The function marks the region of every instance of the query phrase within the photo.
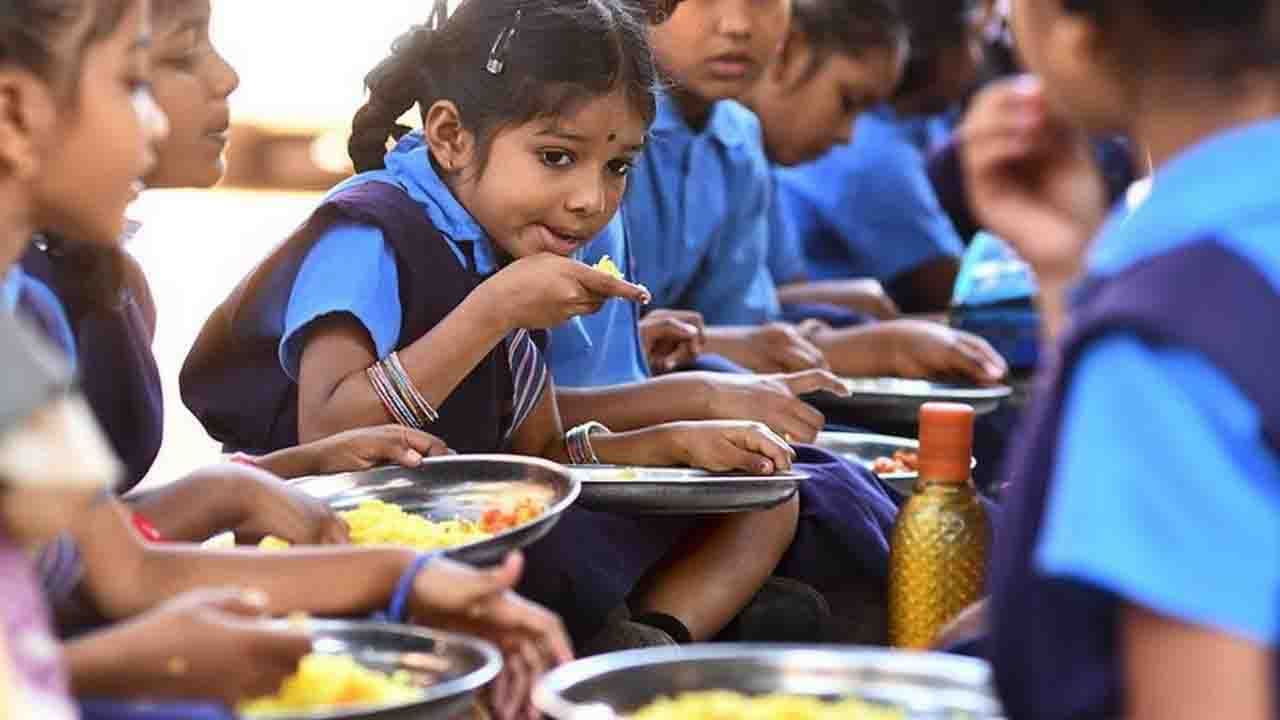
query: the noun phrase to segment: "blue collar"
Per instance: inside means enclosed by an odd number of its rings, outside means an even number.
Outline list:
[[[435,170],[420,131],[413,131],[402,138],[385,157],[385,171],[417,202],[423,206],[433,226],[455,245],[470,245],[470,255],[474,263],[473,271],[483,275],[491,274],[498,269],[497,257],[491,242],[483,229],[473,217],[459,202]]]
[[[0,312],[11,314],[15,311],[21,294],[23,272],[20,265],[15,264],[0,280]]]
[[[1089,255],[1089,270],[1098,274],[1115,272],[1141,259],[1162,253],[1190,240],[1216,233],[1264,213],[1274,216],[1278,211],[1275,172],[1280,163],[1280,120],[1269,120],[1221,132],[1182,152],[1157,170],[1151,193],[1141,205],[1130,213],[1122,204],[1112,214],[1099,234]]]
[[[701,136],[713,138],[726,147],[733,147],[743,144],[747,139],[744,135],[741,123],[736,120],[735,113],[748,112],[734,101],[728,100],[717,101],[712,105],[705,128],[701,133],[695,132],[689,125],[680,111],[678,104],[667,93],[656,93],[656,116],[650,128],[651,136],[681,138],[691,140]]]

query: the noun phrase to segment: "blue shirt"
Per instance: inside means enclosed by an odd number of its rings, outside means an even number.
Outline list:
[[[279,356],[285,372],[296,381],[308,324],[332,313],[350,313],[366,328],[379,358],[388,356],[399,343],[402,317],[398,274],[394,253],[378,228],[342,222],[327,229],[307,253],[295,278],[283,315],[283,330]],[[383,182],[399,186],[421,206],[435,228],[444,236],[460,265],[485,276],[498,270],[497,252],[482,228],[457,200],[434,169],[420,132],[415,131],[402,138],[386,157],[385,169],[358,174],[331,190],[331,195],[358,183]]]
[[[871,277],[886,283],[933,260],[960,257],[964,244],[936,195],[927,173],[926,156],[948,133],[947,119],[941,116],[904,119],[885,106],[858,117],[851,144],[835,148],[814,163],[778,170],[778,205],[802,243],[807,260],[810,279],[821,280]]]
[[[16,313],[36,322],[48,341],[61,351],[71,367],[75,370],[77,355],[75,338],[65,309],[56,294],[40,280],[25,273],[19,265],[14,265],[0,280],[0,312]]]
[[[649,371],[638,329],[638,307],[636,303],[616,298],[606,302],[600,311],[593,315],[581,317],[579,323],[562,325],[551,331],[548,358],[555,384],[562,387],[590,387],[624,384],[641,381],[648,377]],[[635,277],[635,269],[624,228],[624,222],[620,212],[602,232],[579,253],[579,259],[593,265],[605,255],[610,256],[630,279]]]
[[[768,162],[764,153],[759,121],[749,110],[731,100],[715,103],[703,131],[693,131],[670,98],[659,95],[657,114],[645,149],[629,177],[629,188],[623,204],[628,236],[636,266],[636,279],[652,292],[655,307],[690,309],[701,312],[709,324],[758,324],[778,317],[780,312],[774,286],[766,265],[769,224],[768,210],[772,193]]]
[[[771,174],[774,192],[769,212],[769,235],[767,261],[770,274],[775,285],[780,286],[806,281],[810,275],[803,245],[794,218],[784,211],[783,207],[779,201],[778,178],[779,167],[775,166]]]
[[[1258,410],[1223,373],[1196,352],[1176,347],[1155,347],[1122,333],[1097,341],[1080,360],[1066,398],[1062,432],[1046,517],[1035,558],[1039,572],[1084,581],[1173,618],[1270,644],[1280,637],[1280,521],[1280,459],[1263,444]],[[1273,175],[1280,158],[1280,121],[1223,133],[1178,156],[1158,171],[1152,194],[1128,217],[1118,213],[1103,230],[1090,256],[1090,272],[1107,275],[1182,245],[1211,236],[1248,260],[1280,290],[1280,211]],[[1212,287],[1194,287],[1186,292],[1214,292]]]

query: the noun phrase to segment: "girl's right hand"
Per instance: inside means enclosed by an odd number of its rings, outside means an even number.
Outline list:
[[[1053,117],[1039,81],[1030,75],[993,83],[976,97],[959,131],[964,176],[970,202],[982,225],[1009,242],[1034,269],[1040,282],[1053,286],[1068,283],[1078,274],[1080,263],[1092,235],[1105,218],[1107,207],[1105,187],[1085,136]]]
[[[232,706],[241,701],[274,693],[279,689],[284,679],[296,670],[300,659],[312,650],[311,638],[305,633],[291,630],[267,629],[259,623],[265,616],[267,604],[261,593],[229,589],[210,589],[186,593],[134,621],[160,664],[155,690],[146,693],[152,697],[187,700],[216,700]]]
[[[494,316],[511,328],[543,329],[559,326],[573,317],[595,313],[610,298],[620,298],[639,303],[648,303],[651,297],[647,289],[597,270],[577,260],[548,253],[542,253],[516,260],[486,281],[481,287],[487,291],[493,303]]]
[[[659,427],[668,435],[664,439],[671,451],[671,464],[703,469],[713,472],[728,472],[739,471],[762,475],[789,471],[795,458],[795,452],[786,441],[760,422],[697,421],[666,424]]]

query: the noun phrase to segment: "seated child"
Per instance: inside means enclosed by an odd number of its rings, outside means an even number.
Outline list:
[[[568,258],[613,218],[653,111],[651,58],[643,20],[618,1],[565,4],[548,0],[468,0],[440,26],[414,28],[395,44],[393,54],[369,76],[370,100],[355,118],[350,150],[360,174],[335,189],[309,222],[252,274],[208,321],[183,371],[183,397],[213,435],[230,444],[260,452],[392,420],[435,432],[460,452],[515,452],[563,461],[699,467],[769,473],[791,467],[793,450],[764,426],[748,422],[676,423],[616,433],[590,422],[564,433],[544,358],[544,329],[595,311],[608,299],[647,300],[647,290]],[[794,534],[795,502],[771,510],[708,521],[652,520],[570,509],[549,536],[530,548],[525,591],[565,614],[575,638],[589,642],[602,628],[607,615],[629,598],[642,623],[680,640],[711,638],[744,607],[773,569]],[[416,103],[424,129],[406,134],[394,124]],[[390,153],[385,149],[389,133],[401,137]]]
[[[959,235],[940,203],[927,176],[926,157],[951,134],[948,113],[965,95],[978,79],[982,9],[975,0],[908,0],[899,5],[910,32],[910,57],[892,99],[877,105],[858,119],[851,144],[838,146],[816,161],[778,172],[778,206],[806,252],[807,270],[799,279],[826,281],[872,278],[880,282],[902,310],[909,313],[938,312],[947,309],[961,251],[968,239]],[[781,276],[776,281],[785,286],[798,278]]]
[[[931,323],[900,321],[834,331],[820,323],[795,327],[771,322],[781,316],[777,296],[766,262],[772,183],[756,117],[730,98],[744,96],[764,71],[785,36],[788,3],[776,2],[745,8],[702,0],[681,3],[667,23],[652,30],[658,62],[675,86],[660,98],[650,141],[638,163],[623,213],[637,278],[653,292],[656,306],[696,310],[707,320],[706,348],[757,372],[791,371],[829,364],[836,373],[848,375],[958,376],[982,383],[995,382],[1004,375],[1004,364],[984,341]]]

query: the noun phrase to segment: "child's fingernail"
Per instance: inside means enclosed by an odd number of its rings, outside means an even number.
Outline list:
[[[242,599],[246,604],[257,607],[266,607],[268,603],[269,599],[265,592],[258,590],[247,590],[242,593]]]

